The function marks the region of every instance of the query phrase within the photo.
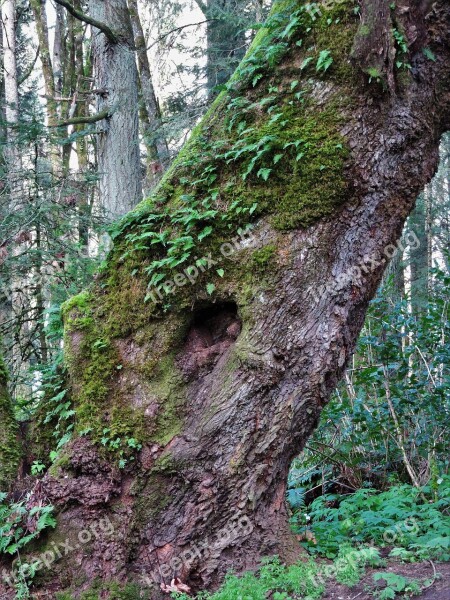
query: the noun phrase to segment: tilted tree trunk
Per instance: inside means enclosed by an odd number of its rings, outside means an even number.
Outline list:
[[[132,29],[126,0],[90,0],[90,15],[108,26],[117,34],[117,43],[111,43],[101,31],[93,29],[93,45],[94,87],[103,93],[98,96],[97,111],[110,110],[110,116],[98,123],[98,161],[100,176],[100,199],[110,218],[118,218],[134,207],[142,198],[141,171],[138,132],[138,76],[136,64]]]
[[[239,571],[256,565],[262,556],[276,554],[289,561],[298,557],[298,545],[290,533],[284,495],[290,461],[302,450],[351,355],[366,311],[416,197],[437,168],[439,137],[450,125],[450,83],[448,78],[450,5],[443,0],[428,6],[402,0],[389,16],[406,36],[412,69],[393,70],[389,61],[382,65],[377,81],[363,74],[371,53],[354,42],[359,23],[350,1],[321,5],[321,15],[311,15],[304,3],[281,0],[274,8],[268,29],[261,31],[229,87],[218,99],[152,197],[124,219],[106,268],[91,290],[65,304],[66,346],[78,433],[42,483],[48,498],[61,509],[53,542],[67,536],[73,548],[68,559],[62,558],[52,566],[51,582],[69,586],[84,577],[86,587],[95,576],[107,579],[145,576],[157,585],[176,576],[196,588],[217,586],[229,568]],[[379,48],[389,37],[372,35],[373,52],[389,56],[398,49]],[[96,526],[88,546],[80,546],[80,532]],[[150,276],[156,284],[162,271],[165,277],[163,289],[146,288]],[[110,519],[109,535],[98,527],[99,519]],[[279,56],[270,70],[265,59],[277,51]],[[161,260],[181,261],[168,272]],[[250,233],[236,232],[249,221],[254,225]],[[131,461],[130,448],[139,444],[143,447]],[[379,1],[367,0],[365,4],[377,9]],[[324,59],[334,57],[324,73]]]

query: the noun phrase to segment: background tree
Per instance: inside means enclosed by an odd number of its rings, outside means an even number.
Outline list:
[[[301,450],[350,359],[369,303],[380,281],[393,245],[417,196],[436,169],[439,137],[449,125],[447,82],[449,8],[444,4],[378,7],[376,23],[369,19],[373,3],[364,3],[360,20],[351,1],[312,7],[300,2],[279,2],[237,72],[154,193],[111,231],[115,246],[89,290],[65,303],[65,359],[71,381],[51,367],[41,374],[40,392],[49,391],[32,414],[27,462],[33,462],[34,474],[53,465],[37,485],[58,510],[58,530],[73,539],[103,517],[112,520],[114,537],[97,536],[88,551],[74,549],[76,575],[64,559],[52,572],[51,589],[79,585],[79,576],[124,578],[142,572],[158,584],[176,575],[196,588],[217,585],[229,565],[238,570],[255,565],[263,555],[277,553],[286,561],[297,558],[298,546],[290,531],[284,498],[291,460]],[[397,447],[392,453],[400,475],[418,484],[424,448],[440,449],[429,444],[416,448],[406,444],[406,427],[417,426],[399,398],[413,393],[411,379],[399,386],[397,374],[416,376],[420,355],[443,351],[434,328],[424,344],[409,317],[409,299],[392,336],[384,323],[375,331],[382,343],[376,400],[390,421],[381,434]],[[34,148],[34,169],[29,177],[30,207],[45,206],[56,186],[39,159],[48,146],[41,117],[32,121],[45,142]],[[116,49],[116,30],[71,6],[67,9],[97,27]],[[76,121],[68,117],[64,145],[87,135],[70,127],[93,124],[99,114]],[[437,398],[438,388],[427,394],[442,367],[438,356],[421,391],[423,397]],[[40,269],[42,217],[28,239]],[[411,287],[409,266],[403,277],[404,291]],[[231,523],[239,535],[223,535]],[[405,352],[393,366],[400,345]],[[194,550],[193,560],[179,559]],[[78,217],[77,202],[68,204]],[[209,553],[194,552],[207,544]],[[64,260],[64,273],[74,263]],[[402,343],[401,329],[411,340]],[[61,328],[56,315],[51,325]],[[79,286],[81,276],[69,280]]]
[[[142,198],[142,177],[139,148],[138,100],[138,76],[134,52],[134,39],[126,0],[113,0],[108,3],[91,0],[90,11],[94,18],[104,23],[114,31],[115,41],[108,39],[102,31],[93,31],[93,42],[94,85],[97,90],[97,110],[108,115],[97,123],[98,143],[98,162],[100,181],[100,198],[103,206],[112,219],[121,216],[134,207]]]

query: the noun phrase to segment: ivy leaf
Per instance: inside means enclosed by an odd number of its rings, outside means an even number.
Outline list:
[[[214,284],[212,283],[208,283],[206,287],[207,293],[211,296],[214,291],[216,289]]]
[[[222,268],[218,269],[216,270],[218,271],[216,271],[219,276],[222,277],[224,276],[224,269],[220,269]]]

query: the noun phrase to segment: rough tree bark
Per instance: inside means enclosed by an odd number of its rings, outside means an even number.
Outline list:
[[[16,210],[23,200],[22,195],[22,163],[19,149],[16,142],[17,138],[17,128],[19,121],[19,109],[18,76],[16,56],[16,34],[15,30],[16,12],[16,5],[14,0],[7,0],[1,4],[1,18],[3,50],[3,76],[5,95],[5,110],[7,138],[7,143],[4,153],[7,166],[8,185],[11,210]]]
[[[6,120],[6,143],[4,149],[4,157],[6,169],[6,193],[2,199],[8,203],[9,210],[13,212],[21,210],[25,202],[23,180],[23,165],[19,142],[20,137],[18,132],[19,122],[19,105],[18,76],[16,50],[16,0],[7,0],[1,4],[1,17],[3,60],[3,79],[5,106],[4,113]],[[7,310],[11,309],[10,317],[14,318],[17,324],[11,338],[7,342],[12,349],[11,376],[15,381],[21,369],[26,367],[23,363],[22,342],[28,338],[27,333],[28,327],[26,315],[29,308],[29,301],[26,294],[24,282],[20,273],[13,273],[4,285],[8,290],[9,299],[7,305]],[[16,239],[9,240],[8,251],[18,253],[24,251],[26,242]]]
[[[449,35],[450,5],[444,0],[435,1],[432,8],[403,0],[395,10],[396,27],[403,26],[412,68],[391,71],[389,87],[366,76],[367,47],[359,54],[353,43],[359,24],[352,2],[324,3],[312,17],[303,3],[283,0],[276,4],[269,28],[261,31],[229,87],[218,99],[152,197],[123,221],[107,266],[92,289],[65,305],[66,347],[78,433],[42,484],[49,499],[60,508],[57,531],[49,541],[68,538],[73,546],[69,561],[63,558],[52,566],[52,586],[88,586],[94,577],[123,579],[142,575],[159,584],[175,575],[195,588],[216,586],[230,567],[238,571],[254,566],[263,555],[278,554],[285,560],[294,560],[299,550],[289,530],[285,493],[289,464],[304,446],[352,353],[369,302],[375,292],[397,238],[417,196],[437,168],[439,137],[450,126]],[[167,274],[165,291],[149,290],[157,304],[146,302],[148,270],[157,273],[154,261],[174,256],[176,245],[184,244],[189,257]],[[115,533],[92,535],[88,546],[74,548],[79,534],[102,519],[109,518]],[[120,470],[116,465],[138,441],[143,449]],[[252,234],[231,242],[238,226],[253,221]],[[275,69],[267,68],[266,56],[275,52],[279,53]],[[331,53],[333,64],[323,73],[324,49]],[[191,251],[188,238],[196,234],[203,240]],[[373,45],[386,43],[382,35],[371,37]],[[424,46],[432,52],[433,60],[423,54]],[[364,1],[376,8],[378,0]]]
[[[114,219],[123,215],[134,207],[142,198],[142,177],[140,161],[138,130],[138,76],[134,51],[133,34],[126,0],[90,0],[90,15],[108,26],[115,32],[117,41],[113,44],[104,33],[93,28],[93,47],[94,87],[103,92],[98,95],[97,107],[99,112],[109,108],[110,117],[101,121],[97,126],[98,136],[98,161],[100,176],[100,199],[109,216]]]

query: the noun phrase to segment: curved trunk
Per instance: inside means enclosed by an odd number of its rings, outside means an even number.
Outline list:
[[[304,446],[351,355],[367,309],[415,199],[437,167],[439,137],[449,125],[449,4],[435,1],[431,13],[398,10],[397,27],[404,18],[412,68],[391,72],[395,86],[389,90],[362,74],[363,56],[356,67],[349,60],[358,24],[350,1],[310,13],[311,5],[283,0],[278,4],[225,93],[220,96],[150,200],[142,204],[120,224],[108,265],[91,291],[75,298],[65,305],[66,355],[71,377],[78,435],[43,482],[48,498],[64,507],[59,516],[59,531],[72,540],[95,525],[88,552],[83,547],[73,550],[85,579],[136,576],[160,585],[175,576],[196,588],[218,585],[228,568],[238,571],[255,565],[263,555],[276,554],[291,561],[299,550],[289,531],[285,492],[289,464]],[[69,578],[67,560],[52,570]],[[98,531],[99,518],[109,519],[108,534]],[[423,47],[431,49],[434,61],[422,54]],[[251,221],[252,231],[237,233]]]

